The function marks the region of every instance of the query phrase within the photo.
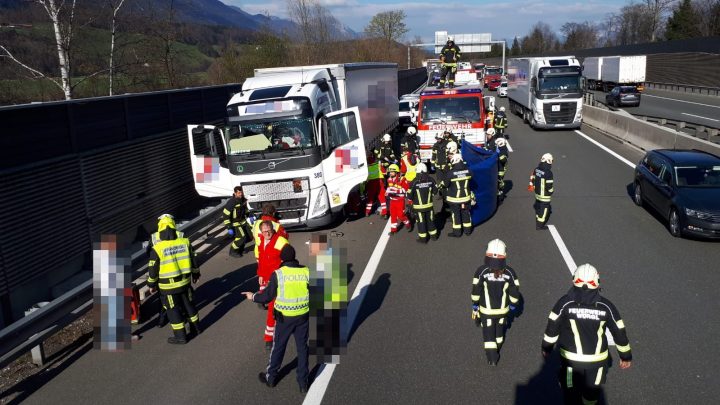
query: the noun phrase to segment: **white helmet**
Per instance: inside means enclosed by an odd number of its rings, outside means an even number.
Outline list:
[[[494,128],[490,128],[485,132],[490,136],[494,136],[496,131],[495,130]]]
[[[382,138],[383,141],[386,142],[390,142],[391,140],[391,136],[388,134],[384,134]]]
[[[499,111],[504,112],[505,112],[505,107],[503,106],[501,106],[499,110]]]
[[[495,141],[496,146],[501,147],[505,147],[506,145],[506,140],[504,138],[500,138],[496,140]]]
[[[595,267],[589,264],[582,264],[575,270],[573,278],[573,282],[574,286],[578,287],[582,287],[586,285],[590,289],[597,289],[599,286],[599,274]]]
[[[413,126],[411,126],[407,128],[407,134],[411,135],[415,135],[417,132],[416,128]]]
[[[441,132],[437,132],[435,135],[435,139],[438,140],[442,139],[443,137],[443,133]]]
[[[453,141],[451,141],[447,144],[446,149],[447,151],[451,153],[456,153],[458,149],[457,143]]]
[[[416,173],[427,173],[427,167],[424,163],[420,162],[422,163],[418,163],[416,167]]]
[[[500,258],[504,258],[507,256],[506,245],[502,240],[498,239],[494,239],[488,243],[486,253],[486,257]]]
[[[454,42],[454,36],[450,35],[447,38],[447,42]]]
[[[541,162],[544,162],[549,164],[553,164],[553,158],[552,154],[548,153],[545,153],[541,158]]]

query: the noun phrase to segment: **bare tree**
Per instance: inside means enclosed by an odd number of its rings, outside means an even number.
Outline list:
[[[577,23],[569,22],[564,24],[561,28],[561,30],[565,36],[565,41],[563,47],[566,50],[589,49],[597,47],[598,37],[598,31],[595,25],[587,21],[581,23]]]
[[[364,30],[365,34],[370,37],[377,37],[392,41],[398,41],[409,31],[404,21],[406,17],[404,10],[395,10],[393,11],[389,11],[381,12],[373,16],[371,20]]]
[[[694,0],[693,5],[697,13],[697,26],[700,30],[701,36],[709,36],[720,35],[720,0]]]
[[[337,21],[330,11],[318,0],[287,0],[288,13],[292,21],[298,26],[300,41],[300,53],[299,58],[304,63],[310,63],[313,56],[323,53],[328,50],[323,45],[331,42],[334,27],[338,25]]]
[[[556,50],[559,43],[557,36],[552,30],[550,26],[543,22],[537,22],[532,28],[529,34],[522,39],[521,46],[523,53],[530,55],[535,54],[542,55],[548,52]]]
[[[678,0],[644,0],[645,2],[646,13],[650,16],[649,22],[650,32],[651,34],[650,41],[655,42],[660,34],[663,27],[663,22],[666,16],[671,10],[672,7]]]
[[[109,61],[109,95],[112,96],[113,94],[113,89],[114,69],[115,67],[113,58],[114,58],[115,45],[117,24],[117,14],[124,4],[125,0],[120,0],[116,2],[112,0],[108,0],[110,7],[112,11],[111,30],[111,39]]]
[[[73,87],[71,83],[71,63],[70,54],[73,35],[73,25],[75,14],[76,4],[76,0],[72,0],[69,4],[64,0],[31,0],[42,7],[52,22],[56,47],[58,55],[58,63],[60,71],[60,81],[53,77],[49,76],[37,69],[33,68],[18,59],[4,46],[0,45],[0,57],[4,57],[9,59],[31,73],[33,78],[44,78],[49,80],[60,88],[67,100],[72,99]]]

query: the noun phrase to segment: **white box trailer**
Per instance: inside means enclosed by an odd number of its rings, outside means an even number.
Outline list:
[[[240,93],[233,96],[227,105],[227,119],[224,128],[207,125],[188,125],[188,134],[196,192],[204,197],[223,197],[232,195],[234,186],[242,185],[250,212],[258,213],[264,203],[272,203],[278,211],[285,226],[321,227],[329,224],[336,215],[341,213],[351,193],[355,192],[368,177],[367,154],[379,136],[394,129],[398,123],[398,86],[397,65],[389,63],[351,63],[341,64],[255,69],[255,75],[244,82]]]
[[[646,79],[646,55],[635,55],[633,56],[610,56],[586,58],[583,64],[584,69],[583,74],[586,79],[588,88],[593,89],[601,89],[606,92],[610,91],[616,86],[634,86],[641,90]]]

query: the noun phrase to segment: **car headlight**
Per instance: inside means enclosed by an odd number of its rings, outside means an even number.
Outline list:
[[[685,211],[686,215],[692,217],[705,220],[706,219],[710,219],[712,216],[712,214],[706,212],[685,208]]]

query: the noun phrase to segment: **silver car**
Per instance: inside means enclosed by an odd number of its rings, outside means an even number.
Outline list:
[[[498,97],[507,97],[508,86],[508,82],[504,81],[503,81],[497,89],[497,93]]]

